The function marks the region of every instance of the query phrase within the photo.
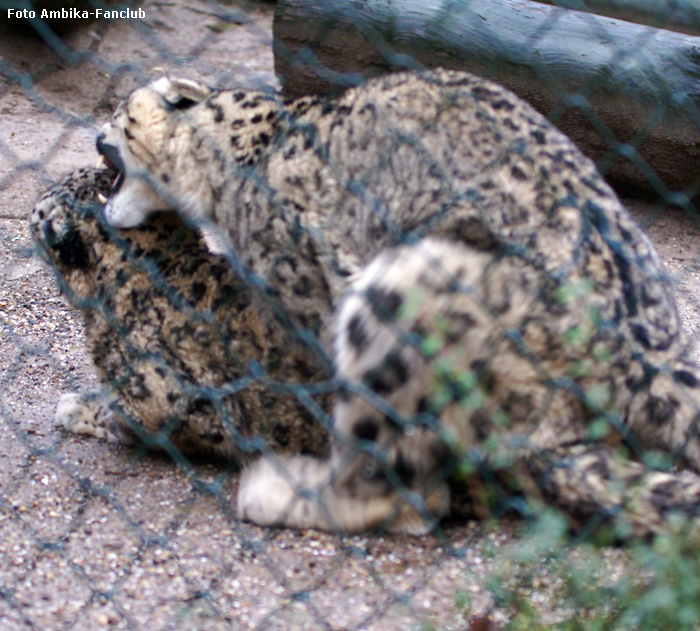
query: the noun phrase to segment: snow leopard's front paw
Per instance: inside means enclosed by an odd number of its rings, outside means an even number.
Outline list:
[[[375,529],[418,536],[428,534],[449,509],[450,497],[446,484],[439,484],[424,498],[418,494],[391,492],[384,496],[365,497],[353,496],[334,487],[333,481],[335,477],[332,462],[308,457],[282,458],[273,456],[256,461],[242,473],[236,502],[238,518],[264,526],[284,526],[296,528],[312,528],[349,534]]]
[[[74,392],[62,395],[57,406],[54,416],[54,422],[68,432],[83,435],[87,435],[117,443],[131,443],[122,432],[118,431],[114,421],[114,414],[109,407],[109,401],[101,391],[88,391],[81,393]]]
[[[322,517],[323,507],[321,506],[323,489],[330,485],[330,470],[328,462],[308,457],[285,457],[272,456],[258,460],[243,471],[239,485],[237,500],[237,514],[240,519],[265,526],[277,525],[298,528],[328,528],[327,521]]]

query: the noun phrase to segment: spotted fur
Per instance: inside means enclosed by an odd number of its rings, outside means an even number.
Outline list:
[[[340,389],[332,414],[337,434],[330,461],[293,457],[259,460],[244,473],[238,499],[239,516],[263,524],[277,523],[357,531],[383,524],[395,531],[422,533],[448,509],[447,479],[478,490],[486,479],[514,471],[521,492],[550,499],[574,514],[622,514],[636,535],[656,531],[670,509],[697,515],[700,442],[697,431],[700,375],[679,322],[672,291],[654,249],[588,159],[551,124],[504,88],[465,73],[439,70],[380,77],[335,98],[309,98],[286,102],[266,93],[210,89],[166,78],[131,94],[101,131],[97,147],[126,177],[104,210],[114,225],[135,226],[156,208],[172,206],[188,217],[214,221],[247,267],[266,282],[299,330],[312,330],[328,348],[335,313],[335,359]],[[687,471],[653,472],[635,461],[647,450],[661,450]]]
[[[115,172],[82,169],[67,177],[42,197],[31,213],[31,235],[54,270],[69,301],[83,313],[88,350],[106,391],[64,394],[57,409],[57,419],[66,429],[128,444],[138,438],[156,447],[179,450],[187,454],[213,455],[243,463],[265,449],[322,455],[328,450],[328,433],[308,408],[293,395],[270,389],[268,382],[289,384],[322,382],[328,375],[312,353],[289,337],[282,325],[275,320],[254,288],[237,276],[223,256],[211,253],[200,233],[185,225],[175,212],[156,214],[136,230],[120,231],[105,223],[97,194],[109,195]]]

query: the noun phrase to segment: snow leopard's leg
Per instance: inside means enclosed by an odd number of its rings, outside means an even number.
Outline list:
[[[688,470],[663,472],[651,469],[640,462],[631,460],[606,444],[582,445],[563,447],[528,458],[527,467],[535,483],[546,498],[564,510],[573,518],[575,527],[597,526],[600,522],[611,522],[617,526],[615,534],[619,537],[644,537],[669,530],[669,515],[676,513],[696,521],[695,528],[700,522],[700,475]]]
[[[452,453],[442,426],[427,408],[428,365],[421,350],[394,329],[408,330],[405,320],[416,322],[428,309],[427,321],[443,306],[429,294],[454,274],[458,266],[473,282],[493,257],[445,242],[425,242],[416,248],[407,245],[380,256],[362,273],[338,311],[335,357],[339,376],[344,385],[336,397],[333,415],[336,432],[332,458],[327,462],[298,457],[281,460],[272,457],[256,461],[242,476],[238,498],[238,516],[257,523],[329,529],[355,532],[381,526],[391,532],[425,534],[448,512],[450,496],[445,479]],[[417,296],[416,312],[405,316],[397,327],[398,305],[410,302],[407,293],[422,283],[426,296]],[[449,269],[445,278],[439,266],[434,270],[431,264],[439,259]]]
[[[54,415],[54,422],[67,431],[73,433],[92,436],[109,441],[130,445],[135,444],[135,436],[129,432],[124,422],[120,422],[119,414],[114,408],[114,397],[99,388],[80,392],[74,392],[63,394],[60,399]]]
[[[266,526],[284,526],[296,528],[316,528],[333,532],[355,533],[376,529],[419,536],[428,533],[442,516],[448,512],[450,498],[446,484],[437,484],[423,495],[404,490],[393,490],[373,496],[354,495],[336,487],[334,479],[338,469],[331,460],[321,460],[310,457],[282,457],[270,456],[257,461],[242,473],[237,500],[237,511],[239,518]]]

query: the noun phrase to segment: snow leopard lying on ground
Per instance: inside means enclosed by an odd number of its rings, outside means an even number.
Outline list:
[[[63,395],[55,416],[66,429],[127,443],[139,438],[152,446],[192,454],[213,455],[242,462],[267,449],[324,455],[328,450],[328,432],[284,385],[323,382],[329,373],[307,347],[293,341],[268,310],[255,288],[237,277],[224,257],[210,253],[200,233],[185,225],[175,212],[156,214],[137,230],[118,231],[104,223],[99,197],[109,194],[116,171],[81,169],[70,175],[42,196],[30,215],[31,234],[52,267],[69,301],[83,312],[88,350],[107,393],[91,391]],[[257,376],[251,372],[251,360],[258,368]],[[324,407],[323,396],[316,403]]]
[[[267,93],[209,89],[189,81],[163,79],[138,90],[122,103],[98,136],[97,149],[121,173],[104,211],[110,224],[126,228],[140,225],[155,210],[172,207],[190,219],[213,221],[228,240],[237,259],[264,286],[272,304],[282,307],[300,336],[313,332],[327,349],[332,336],[338,387],[333,408],[334,433],[331,459],[296,456],[259,458],[242,475],[237,503],[240,517],[259,523],[358,531],[381,525],[397,532],[423,533],[449,510],[448,479],[471,492],[478,512],[489,502],[486,482],[495,477],[524,494],[556,502],[575,517],[618,516],[631,534],[643,535],[661,528],[669,511],[700,514],[700,374],[680,325],[671,289],[653,248],[587,158],[543,117],[502,87],[462,72],[428,71],[379,77],[336,97],[284,101]],[[679,469],[653,470],[640,462],[649,449],[665,453]]]

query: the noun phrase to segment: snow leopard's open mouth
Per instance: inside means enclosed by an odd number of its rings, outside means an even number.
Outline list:
[[[117,174],[112,184],[111,193],[113,195],[118,192],[125,178],[125,168],[122,160],[116,147],[104,142],[104,134],[100,133],[96,140],[96,146],[99,156],[97,163],[98,168],[106,166],[116,170]],[[107,203],[107,198],[101,194],[98,196],[102,204]]]

